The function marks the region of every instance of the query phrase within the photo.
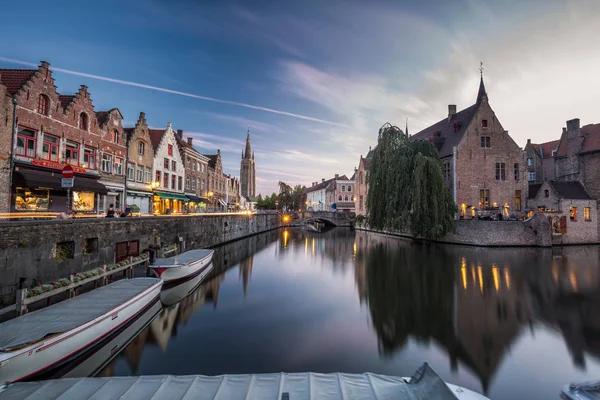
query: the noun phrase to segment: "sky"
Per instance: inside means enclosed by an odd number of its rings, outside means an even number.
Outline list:
[[[447,104],[456,104],[460,111],[475,102],[481,63],[490,103],[503,126],[521,147],[530,138],[534,143],[558,139],[566,120],[580,117],[582,125],[600,122],[600,0],[505,0],[492,2],[485,0],[420,1],[408,0],[340,0],[287,2],[259,0],[207,2],[188,0],[142,0],[87,2],[68,0],[52,3],[30,0],[2,4],[3,39],[0,43],[0,68],[28,68],[44,60],[51,64],[60,94],[75,93],[82,83],[88,86],[97,111],[118,107],[125,118],[125,126],[133,126],[141,110],[152,127],[166,127],[168,122],[193,138],[195,147],[206,155],[221,150],[225,172],[239,177],[240,160],[249,128],[256,161],[257,193],[267,194],[276,191],[278,181],[306,185],[337,174],[351,176],[360,159],[377,141],[378,128],[388,122],[414,133],[447,116]]]

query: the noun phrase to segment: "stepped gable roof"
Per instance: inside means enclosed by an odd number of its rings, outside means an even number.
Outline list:
[[[437,131],[444,140],[443,144],[438,150],[440,158],[451,156],[453,147],[459,144],[469,125],[476,113],[480,104],[479,102],[451,116],[451,118],[446,117],[438,122],[411,136],[409,140],[413,141],[418,140],[430,140]]]
[[[218,157],[218,154],[202,154],[209,159],[208,163],[209,167],[213,168],[213,170],[216,166],[216,162]]]
[[[19,89],[29,81],[38,70],[36,69],[0,69],[0,83],[6,87],[9,94],[13,96],[17,93]]]
[[[553,187],[560,197],[566,199],[587,200],[591,200],[591,197],[580,182],[576,181],[547,181]]]
[[[63,109],[66,109],[70,103],[74,100],[76,96],[74,95],[59,95],[59,100]]]
[[[528,195],[528,199],[534,199],[542,185],[543,184],[529,184]]]
[[[149,129],[148,131],[153,148],[156,153],[157,150],[159,145],[163,135],[164,135],[165,130],[161,129]]]

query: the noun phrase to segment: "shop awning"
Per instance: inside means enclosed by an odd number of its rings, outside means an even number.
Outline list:
[[[33,189],[38,188],[46,188],[54,190],[66,191],[66,188],[62,188],[61,183],[62,175],[54,171],[46,171],[19,166],[15,172],[13,178],[14,185]],[[105,186],[99,183],[96,178],[87,177],[76,175],[74,181],[73,191],[90,192],[101,194],[106,194],[107,190]]]
[[[188,197],[190,201],[191,202],[198,203],[202,202],[202,199],[200,197],[193,195],[186,194],[186,197]]]
[[[227,204],[224,200],[220,199],[219,200],[219,204],[224,207],[227,207]]]
[[[127,193],[129,196],[138,197],[152,197],[152,193],[150,192],[132,191],[128,190]]]
[[[188,197],[184,195],[176,193],[166,192],[156,191],[153,193],[163,199],[168,199],[177,200],[188,201]]]

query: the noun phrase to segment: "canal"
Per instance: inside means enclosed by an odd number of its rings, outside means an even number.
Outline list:
[[[169,304],[148,314],[139,331],[122,334],[134,339],[123,349],[116,343],[109,353],[116,357],[98,371],[101,360],[84,362],[69,374],[100,375],[265,373],[270,372],[367,372],[408,376],[426,360],[445,380],[487,394],[491,399],[557,398],[563,384],[600,378],[600,313],[600,278],[599,247],[573,247],[561,249],[495,249],[415,243],[396,238],[338,228],[320,234],[294,229],[272,231],[217,248],[213,275],[194,290],[194,282],[172,289],[162,299]]]

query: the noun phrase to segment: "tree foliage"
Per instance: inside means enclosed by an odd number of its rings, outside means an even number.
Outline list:
[[[297,185],[292,187],[284,182],[280,181],[279,184],[279,207],[283,210],[299,210],[302,206],[302,201],[303,189],[301,185]]]
[[[257,196],[257,201],[256,203],[255,208],[261,210],[274,210],[276,207],[275,201],[277,198],[277,193],[273,193],[269,196],[265,196],[264,199],[260,193],[258,197]]]
[[[445,185],[440,158],[432,143],[423,140],[409,141],[399,128],[386,123],[379,131],[378,144],[374,152],[369,174],[369,189],[366,203],[369,227],[380,230],[410,232],[416,237],[431,239],[443,236],[453,228],[456,207]]]

